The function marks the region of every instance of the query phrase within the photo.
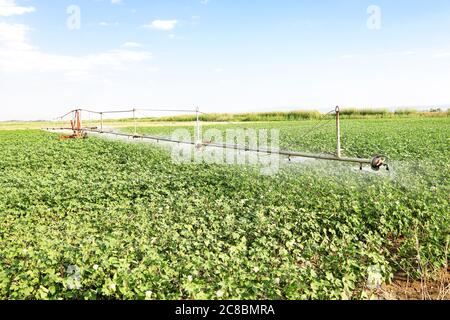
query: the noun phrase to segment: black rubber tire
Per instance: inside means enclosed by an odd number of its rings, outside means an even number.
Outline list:
[[[380,156],[377,156],[372,159],[371,166],[372,170],[377,171],[379,171],[382,165],[383,167],[384,163],[384,158]]]

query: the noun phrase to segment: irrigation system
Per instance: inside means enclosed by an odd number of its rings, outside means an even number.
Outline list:
[[[359,164],[361,171],[364,165],[369,165],[373,171],[379,171],[383,166],[389,171],[389,165],[384,156],[376,156],[371,159],[357,158],[342,156],[341,139],[341,133],[340,108],[336,107],[334,111],[336,122],[336,152],[333,154],[321,154],[304,152],[281,150],[274,150],[257,148],[253,148],[245,146],[225,144],[207,143],[201,140],[201,132],[200,115],[203,114],[198,108],[194,109],[135,109],[112,111],[94,111],[87,109],[75,109],[60,117],[53,119],[62,121],[71,116],[70,122],[71,128],[47,128],[44,130],[53,131],[70,131],[74,133],[70,135],[62,135],[59,139],[83,139],[87,137],[89,133],[104,134],[135,139],[147,140],[159,143],[164,142],[178,144],[192,145],[198,149],[205,147],[210,148],[216,148],[231,149],[239,151],[252,152],[266,154],[274,154],[287,157],[290,160],[295,157],[322,160],[351,163]],[[136,115],[138,111],[153,112],[171,112],[189,114],[195,114],[196,122],[196,131],[197,141],[185,141],[145,135],[139,135],[137,132],[137,119]],[[104,116],[112,114],[132,114],[132,118],[134,127],[134,133],[130,134],[113,131],[105,131],[104,120]],[[83,122],[81,116],[83,112],[100,116],[100,127],[95,127],[83,126]]]

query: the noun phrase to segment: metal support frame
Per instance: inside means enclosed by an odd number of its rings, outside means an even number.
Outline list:
[[[314,159],[333,161],[346,162],[371,165],[372,161],[371,159],[365,159],[346,157],[338,157],[334,155],[318,154],[299,152],[278,150],[262,149],[258,149],[240,146],[236,145],[218,144],[211,143],[203,146],[206,147],[229,149],[232,149],[240,151],[253,152],[268,154],[276,154],[288,157],[298,157]],[[197,146],[197,142],[187,141],[182,141],[159,137],[147,136],[145,135],[137,137],[133,135],[124,133],[112,132],[108,132],[108,134],[120,137],[137,138],[144,140],[150,140],[158,142],[164,142],[182,144],[188,145]],[[84,131],[94,133],[102,133],[97,130],[87,129],[83,129]]]
[[[336,108],[336,137],[337,141],[336,156],[339,158],[341,158],[342,154],[341,143],[341,138],[340,119],[340,108],[338,105]]]
[[[378,156],[371,159],[367,159],[347,157],[342,157],[341,140],[340,113],[340,108],[338,105],[335,110],[336,112],[336,154],[318,154],[303,152],[288,151],[276,150],[258,149],[235,145],[219,144],[210,143],[206,144],[202,142],[200,122],[200,111],[198,106],[195,111],[189,110],[185,110],[182,112],[195,112],[196,116],[196,136],[193,142],[179,141],[166,138],[156,137],[141,135],[137,136],[137,128],[136,109],[121,111],[107,111],[100,112],[78,109],[72,111],[60,118],[62,119],[70,114],[74,114],[74,120],[71,121],[74,132],[74,137],[85,137],[87,132],[98,133],[102,134],[106,132],[103,131],[103,115],[109,113],[133,113],[134,131],[133,135],[123,133],[111,132],[107,134],[131,138],[139,138],[143,140],[152,140],[158,142],[167,142],[181,144],[192,145],[196,147],[210,147],[228,149],[232,149],[241,151],[262,153],[267,154],[276,154],[290,158],[293,157],[298,157],[323,160],[353,163],[359,164],[361,169],[365,165],[370,165],[372,169],[377,171],[384,166],[389,170],[389,167],[384,157]],[[101,120],[101,125],[100,130],[86,128],[82,129],[81,114],[82,111],[100,114]],[[47,128],[47,130],[65,130],[65,128]],[[168,111],[176,111],[174,110],[165,110]]]
[[[134,127],[134,136],[137,136],[137,127],[136,114],[136,110],[134,107],[133,111],[133,115]]]
[[[200,111],[198,107],[196,109],[196,142],[198,146],[202,145],[201,127],[200,126]]]
[[[87,134],[83,131],[82,126],[82,121],[81,114],[82,110],[81,109],[77,109],[72,111],[65,116],[72,114],[72,119],[70,122],[73,133],[72,135],[62,135],[60,136],[60,140],[83,138],[85,138]]]

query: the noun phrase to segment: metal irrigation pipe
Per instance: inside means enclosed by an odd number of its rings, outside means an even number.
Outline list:
[[[99,114],[110,114],[127,113],[132,113],[134,110],[133,109],[129,110],[110,111],[108,111],[96,112],[82,109],[83,111],[88,112]]]
[[[199,111],[195,110],[181,110],[163,109],[135,109],[138,111],[156,112],[178,112],[195,113]]]
[[[253,152],[280,155],[290,157],[299,157],[331,161],[335,161],[355,163],[362,164],[372,164],[373,160],[369,159],[354,158],[348,157],[339,157],[335,155],[317,154],[303,152],[299,152],[279,150],[262,149],[252,148],[235,145],[217,144],[212,143],[210,144],[201,144],[200,147],[212,147],[226,149],[232,149],[240,151]],[[183,141],[160,137],[146,136],[145,135],[141,136],[127,134],[123,133],[113,132],[107,132],[107,134],[124,137],[139,139],[150,140],[160,142],[165,142],[182,144],[195,146],[199,146],[199,144],[195,142],[189,141]],[[106,132],[101,132],[97,130],[87,129],[83,129],[83,131],[102,134]]]
[[[83,111],[91,113],[99,114],[104,113],[102,114],[113,113],[130,113],[134,111],[138,111],[157,112],[181,112],[194,113],[198,111],[194,110],[188,109],[190,110],[183,109],[185,110],[177,109],[156,109],[134,108],[136,109],[127,110],[107,111],[94,111],[86,109],[80,109]]]
[[[60,119],[62,120],[69,115],[78,110],[80,109],[73,109],[75,110],[70,110],[72,111],[68,112],[64,115],[60,117],[59,117],[55,119]]]
[[[190,113],[205,114],[198,109],[194,110],[186,109],[182,110],[182,109],[141,109],[136,108],[128,110],[106,111],[95,111],[87,109],[79,108],[78,109],[74,109],[68,112],[67,113],[60,117],[54,118],[57,119],[63,119],[69,115],[77,111],[81,111],[96,114],[102,115],[107,114],[133,113],[137,111],[158,112],[183,112]]]

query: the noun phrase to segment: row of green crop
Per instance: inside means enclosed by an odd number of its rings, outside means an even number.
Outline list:
[[[424,270],[440,270],[448,260],[449,219],[448,208],[449,180],[448,119],[428,119],[351,120],[344,123],[346,152],[353,154],[376,151],[382,146],[393,162],[391,175],[367,175],[350,166],[331,163],[306,166],[282,166],[277,176],[262,176],[257,168],[250,166],[228,166],[205,164],[175,164],[164,150],[143,144],[130,144],[97,139],[59,141],[57,135],[41,132],[0,132],[0,299],[314,299],[365,298],[368,279],[373,273],[387,283],[399,269],[418,279]],[[282,132],[293,132],[284,144],[328,150],[328,141],[319,135],[304,143],[297,126],[307,122],[277,124]]]

